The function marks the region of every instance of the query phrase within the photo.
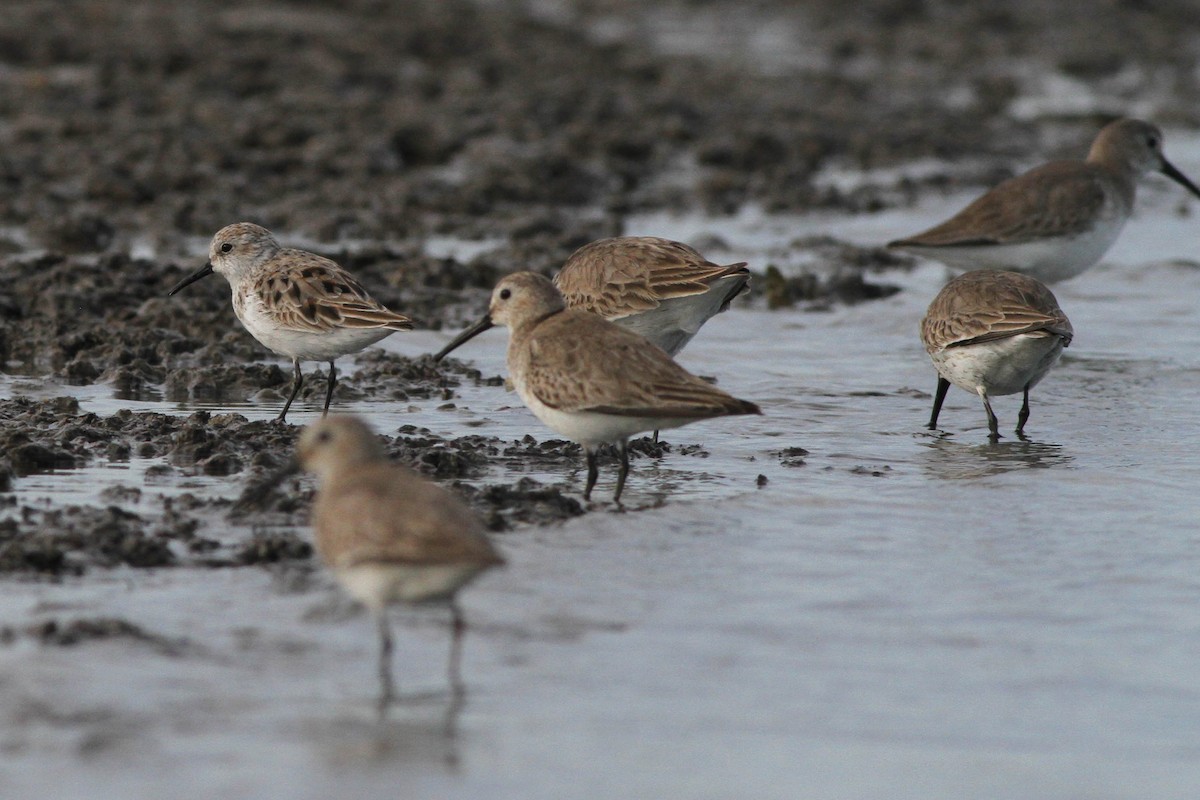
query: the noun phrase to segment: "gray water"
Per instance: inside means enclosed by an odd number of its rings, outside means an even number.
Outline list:
[[[1200,788],[1200,461],[1193,452],[1200,416],[1197,221],[1179,214],[1179,190],[1153,181],[1144,188],[1138,215],[1103,265],[1054,289],[1078,334],[1059,367],[1035,390],[1027,442],[1010,436],[990,445],[979,400],[952,388],[937,433],[925,430],[936,376],[916,337],[917,320],[948,274],[937,264],[874,277],[905,288],[891,299],[820,313],[734,309],[712,321],[681,356],[683,364],[764,407],[764,417],[717,420],[669,432],[667,440],[704,451],[635,461],[622,514],[605,507],[560,526],[522,529],[498,537],[509,562],[462,595],[471,628],[465,655],[466,701],[455,709],[444,689],[445,617],[435,610],[397,614],[397,677],[404,697],[383,725],[373,715],[375,637],[368,619],[349,608],[327,576],[259,570],[115,570],[57,582],[6,580],[0,602],[3,620],[115,615],[184,645],[177,653],[120,640],[53,649],[25,640],[0,648],[0,791],[4,798],[416,797],[539,798],[1185,798]],[[866,217],[770,217],[748,210],[734,219],[640,217],[629,230],[687,239],[716,233],[734,256],[761,264],[812,232],[873,244],[942,217],[970,196],[931,198],[916,209]],[[550,436],[512,395],[491,387],[464,387],[455,409],[351,403],[384,432],[411,422],[445,435]],[[106,485],[141,485],[146,460],[17,480],[19,501],[91,502]],[[124,407],[187,413],[191,407],[118,401],[103,387],[62,387],[100,414]],[[502,373],[504,331],[496,330],[461,351],[487,374]],[[145,487],[146,496],[183,491],[236,495],[238,476]],[[438,348],[447,335],[419,332],[388,338],[384,346],[412,356]],[[1187,173],[1200,174],[1200,141],[1171,136],[1172,157]],[[1003,431],[1014,427],[1019,397],[995,400]],[[225,519],[211,519],[206,536],[247,536]],[[579,489],[583,474],[527,474]],[[808,449],[803,464],[784,465],[780,450]],[[266,418],[276,409],[241,406],[239,413]],[[293,413],[298,423],[316,417],[309,406]],[[611,492],[612,474],[602,473],[599,494]]]

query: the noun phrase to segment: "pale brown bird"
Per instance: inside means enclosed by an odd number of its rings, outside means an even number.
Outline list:
[[[951,383],[979,396],[984,402],[992,442],[999,438],[998,422],[989,401],[990,396],[1024,393],[1016,432],[1022,435],[1029,416],[1029,392],[1045,375],[1073,339],[1073,327],[1051,291],[1037,279],[1019,273],[981,269],[959,275],[947,283],[931,303],[921,325],[921,339],[940,377],[928,428],[935,429],[943,401]]]
[[[664,351],[645,338],[589,312],[567,309],[561,294],[547,278],[531,272],[518,272],[502,278],[492,293],[489,313],[449,344],[436,358],[440,358],[467,340],[498,323],[510,327],[507,361],[510,378],[523,402],[546,426],[583,447],[587,456],[588,476],[584,496],[588,499],[597,479],[596,451],[601,444],[616,444],[621,464],[613,500],[619,501],[629,469],[627,439],[636,433],[677,427],[696,421],[725,415],[762,414],[757,405],[727,394],[683,369]]]
[[[673,356],[687,344],[709,318],[727,309],[734,298],[748,288],[750,273],[745,262],[720,266],[707,260],[695,249],[684,243],[652,236],[624,236],[599,240],[583,246],[570,256],[553,280],[568,307],[592,312],[643,336]]]
[[[329,417],[305,429],[300,436],[294,466],[271,479],[272,485],[299,468],[316,474],[320,487],[311,513],[317,552],[347,592],[367,607],[376,618],[380,640],[379,669],[381,710],[387,706],[394,693],[391,666],[393,643],[386,612],[390,603],[445,603],[452,613],[452,641],[448,670],[451,689],[460,693],[459,666],[465,623],[456,599],[457,592],[480,573],[505,562],[485,534],[481,520],[459,498],[409,469],[389,461],[380,442],[364,422],[354,417]]]
[[[1114,243],[1133,211],[1137,178],[1149,171],[1161,172],[1200,198],[1200,190],[1162,155],[1162,131],[1148,122],[1126,118],[1110,123],[1098,133],[1086,160],[1052,161],[1001,183],[945,222],[916,235],[890,242],[887,246],[942,261],[952,267],[964,269],[990,268],[1021,272],[1050,283],[1076,276],[1095,264]]]

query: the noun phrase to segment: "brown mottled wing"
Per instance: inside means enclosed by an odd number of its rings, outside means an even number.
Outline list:
[[[323,557],[334,567],[347,567],[364,562],[385,562],[418,565],[469,563],[489,564],[503,561],[483,533],[481,523],[470,509],[455,496],[406,469],[390,464],[374,464],[354,471],[322,488],[313,512],[313,522],[318,531],[318,543]],[[338,554],[334,560],[328,554]]]
[[[275,257],[287,265],[284,269],[273,268],[265,271],[256,278],[255,287],[282,325],[297,330],[318,333],[328,332],[336,328],[386,328],[392,330],[410,330],[413,326],[409,318],[391,311],[373,299],[352,275],[330,260],[308,252],[296,250],[285,250]]]
[[[996,340],[1020,334],[1043,332],[1063,337],[1067,346],[1073,337],[1073,327],[1051,291],[1036,279],[1016,273],[982,270],[961,275],[947,284],[931,304],[922,323],[921,336],[927,350],[932,353],[948,347],[962,346]]]
[[[746,277],[730,295],[727,302],[745,287],[750,275],[744,262],[725,266],[714,264],[686,244],[656,237],[617,237],[597,241],[580,248],[569,258],[554,280],[569,307],[583,309],[610,319],[615,319],[656,308],[662,300],[701,294],[709,290],[714,282],[728,276],[741,275]]]
[[[949,220],[914,236],[889,243],[888,247],[946,247],[1020,243],[1087,230],[1099,215],[1106,199],[1104,179],[1096,168],[1083,162],[1061,161],[1049,163],[1000,184],[973,202]]]
[[[756,405],[733,397],[692,375],[677,364],[663,351],[644,338],[591,313],[568,309],[545,320],[535,329],[522,352],[527,386],[543,404],[564,411],[589,411],[627,416],[697,418],[734,414],[761,413]]]

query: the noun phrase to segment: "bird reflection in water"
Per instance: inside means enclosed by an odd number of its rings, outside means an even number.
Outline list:
[[[456,691],[438,715],[416,719],[411,712],[402,717],[389,718],[385,715],[374,715],[374,720],[363,717],[341,718],[315,723],[308,730],[314,746],[328,765],[341,769],[392,771],[397,769],[430,768],[452,774],[459,771],[461,764],[458,733],[458,720],[464,704],[464,697]],[[393,705],[410,705],[409,712],[428,701],[434,706],[444,699],[444,692],[418,696],[406,696]]]
[[[923,450],[922,467],[933,477],[950,480],[974,479],[1026,469],[1070,468],[1076,458],[1066,452],[1062,444],[1034,441],[1024,437],[1017,439],[1003,439],[994,443],[979,443],[962,441],[950,434],[943,433],[930,436],[921,443]]]

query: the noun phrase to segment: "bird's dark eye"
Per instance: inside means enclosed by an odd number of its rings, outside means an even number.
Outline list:
[[[1159,141],[1157,137],[1152,136],[1147,139],[1148,144],[1151,148],[1155,148],[1159,145]]]
[[[227,253],[232,252],[233,246],[230,242],[226,242],[220,245],[220,251],[223,253]]]
[[[317,443],[328,443],[332,438],[332,433],[327,430],[323,430],[318,432],[315,438]]]
[[[499,294],[500,299],[505,300],[509,299],[511,296],[511,291],[508,289],[503,289]]]

